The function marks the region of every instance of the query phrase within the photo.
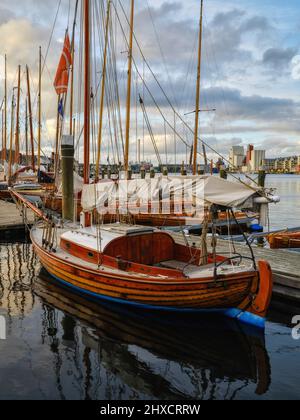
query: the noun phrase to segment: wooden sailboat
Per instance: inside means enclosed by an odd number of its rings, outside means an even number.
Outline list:
[[[284,232],[279,232],[271,234],[267,237],[271,249],[299,249],[300,247],[300,232],[286,232],[282,231]]]
[[[225,256],[205,252],[205,247],[201,250],[189,245],[184,246],[176,244],[170,235],[152,228],[118,224],[98,225],[92,226],[92,213],[85,209],[80,227],[76,225],[69,227],[55,224],[52,219],[37,224],[31,231],[31,237],[34,248],[43,266],[54,278],[80,294],[96,300],[104,300],[149,311],[186,312],[216,312],[262,328],[270,301],[272,292],[272,274],[268,262],[260,261],[257,266],[254,259],[250,262],[237,255]],[[84,181],[86,190],[93,188],[90,184],[90,12],[90,0],[84,0],[84,151]],[[222,182],[222,186],[218,185],[218,189],[228,189],[228,195],[234,194],[241,205],[243,201],[259,194],[245,185],[240,185],[221,180],[214,181],[214,177],[207,177],[202,182]],[[214,184],[205,200],[210,207],[223,201],[215,198],[216,189]],[[129,63],[132,56],[132,42],[134,7],[134,0],[131,0],[130,37]],[[127,98],[126,141],[129,145],[130,111],[130,90]],[[128,163],[128,145],[124,162]],[[132,86],[128,80],[128,90]]]

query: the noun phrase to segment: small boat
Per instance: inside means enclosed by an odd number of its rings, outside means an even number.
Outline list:
[[[278,232],[276,233],[270,234],[267,238],[269,242],[271,250],[272,249],[296,249],[300,248],[300,232]]]
[[[49,231],[43,222],[34,227],[31,232],[31,238],[35,251],[46,270],[57,280],[74,290],[96,300],[106,300],[117,303],[129,305],[142,309],[158,311],[189,312],[209,312],[220,313],[263,328],[265,315],[270,302],[272,291],[272,273],[268,262],[260,261],[257,268],[253,263],[237,263],[237,256],[231,257],[216,255],[209,255],[207,264],[200,267],[201,254],[199,249],[176,244],[170,234],[150,228],[117,224],[73,230],[61,229],[55,241],[59,241],[56,248],[49,249]],[[100,242],[102,251],[98,251]]]

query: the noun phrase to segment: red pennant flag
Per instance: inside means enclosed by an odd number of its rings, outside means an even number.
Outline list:
[[[57,94],[59,95],[60,94],[67,93],[68,88],[69,76],[69,71],[70,67],[72,64],[72,58],[70,41],[69,36],[70,35],[66,34],[64,45],[62,53],[56,74],[54,85]]]

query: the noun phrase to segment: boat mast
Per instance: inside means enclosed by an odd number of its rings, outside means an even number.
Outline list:
[[[90,181],[90,0],[84,0],[84,48],[85,46],[84,55],[84,183],[89,185]]]
[[[42,107],[41,102],[42,96],[41,98],[42,92],[42,56],[41,45],[39,48],[39,83],[38,104],[38,153],[37,164],[38,176],[39,174],[41,163],[41,125]]]
[[[111,0],[108,0],[107,5],[106,27],[105,28],[105,39],[104,56],[103,60],[102,79],[101,95],[100,108],[99,121],[98,144],[96,170],[95,179],[98,180],[99,176],[99,169],[101,158],[102,135],[103,124],[104,102],[105,96],[106,74],[107,55],[108,43],[109,28],[110,14]]]
[[[6,161],[7,157],[7,112],[7,57],[5,53],[5,71],[4,90],[4,136],[3,149],[3,153],[4,161]],[[4,180],[6,180],[6,174],[4,177]]]
[[[2,155],[3,165],[5,160],[4,155],[4,108],[2,108],[1,111],[1,120],[2,136]]]
[[[26,162],[26,166],[28,166],[28,154],[29,156],[28,149],[28,103],[27,98],[26,96],[25,109],[25,144]]]
[[[203,20],[203,0],[201,0],[200,21],[199,33],[198,54],[197,76],[196,99],[195,122],[194,142],[193,151],[193,175],[197,175],[197,165],[198,145],[199,120],[200,106],[200,97],[201,75],[201,68],[202,46],[202,42]]]
[[[56,177],[59,167],[59,144],[60,126],[60,121],[59,108],[61,97],[60,93],[58,96],[57,108],[56,127],[56,133],[55,152],[54,173],[55,178]]]
[[[8,183],[12,182],[11,181],[12,173],[12,159],[13,139],[14,121],[14,112],[15,102],[15,98],[14,94],[15,88],[13,88],[12,98],[11,107],[11,118],[10,137],[10,145],[9,156],[8,175]]]
[[[84,0],[84,169],[83,173],[84,177],[84,184],[89,185],[90,181],[90,0]],[[85,227],[90,226],[91,222],[91,218],[89,213],[84,213],[84,221]]]
[[[132,65],[133,37],[134,15],[134,0],[131,0],[130,26],[129,48],[128,55],[128,70],[127,93],[126,116],[126,133],[125,156],[125,171],[128,175],[129,163],[129,150],[130,132],[130,128],[131,94],[132,72]]]
[[[35,164],[34,145],[34,138],[33,125],[32,114],[31,97],[30,84],[29,69],[27,64],[26,68],[27,80],[28,100],[29,121],[30,131],[31,148],[32,158],[32,170],[35,171]]]
[[[20,94],[21,74],[21,67],[19,64],[18,69],[18,79],[17,98],[17,112],[16,119],[15,138],[15,159],[14,157],[15,164],[18,164],[19,162],[19,146],[20,148],[19,140],[19,136],[20,132],[19,128],[20,110]]]
[[[71,46],[72,66],[70,70],[71,74],[71,84],[70,91],[71,89],[70,96],[70,128],[69,132],[70,136],[72,136],[74,132],[73,125],[75,125],[73,119],[73,114],[74,94],[74,67],[75,47],[75,34],[77,15],[78,9],[78,5],[79,1],[77,0],[76,0],[75,13],[73,24],[72,39]]]

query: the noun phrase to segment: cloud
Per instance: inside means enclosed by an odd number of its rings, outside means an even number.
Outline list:
[[[260,143],[260,147],[266,150],[269,157],[279,157],[277,156],[284,157],[291,156],[300,155],[300,141],[293,141],[287,136],[284,135],[280,137],[272,136],[268,136]]]
[[[14,18],[15,15],[14,14],[12,11],[6,8],[0,7],[0,24],[1,26],[4,22],[5,23]]]
[[[228,117],[240,120],[269,121],[281,119],[288,119],[295,115],[297,106],[300,106],[290,99],[282,99],[269,96],[263,96],[257,95],[245,96],[238,89],[220,88],[211,88],[206,91],[206,96],[215,101],[217,107],[217,111],[222,113]],[[226,108],[225,113],[222,109],[222,103],[224,103]]]
[[[295,55],[292,60],[291,63],[291,74],[293,79],[296,80],[300,80],[300,55]]]
[[[299,115],[300,106],[296,99],[292,100],[290,92],[295,92],[295,81],[300,80],[300,56],[286,35],[279,23],[258,3],[255,8],[246,7],[246,2],[240,2],[237,9],[234,2],[213,1],[205,9],[202,66],[201,108],[217,108],[216,114],[201,114],[201,135],[207,138],[216,149],[226,153],[231,145],[265,141],[264,147],[280,151],[272,141],[282,135],[287,148],[298,147],[295,135],[300,129]],[[138,1],[135,18],[135,32],[145,55],[163,87],[181,114],[195,109],[195,96],[197,45],[199,23],[199,1],[190,0],[185,2],[156,0],[149,2],[150,10],[144,1]],[[58,3],[48,0],[43,1],[31,0],[2,0],[0,10],[0,39],[5,41],[0,44],[0,54],[7,52],[9,68],[9,88],[13,87],[18,63],[30,65],[33,88],[36,92],[39,44],[46,51]],[[47,65],[43,78],[43,93],[44,135],[47,131],[52,144],[55,137],[56,119],[56,96],[53,89],[53,80],[62,45],[59,41],[63,36],[68,20],[69,0],[63,0],[47,61]],[[126,95],[127,64],[123,38],[119,29],[115,52],[117,56],[119,89],[122,116]],[[148,95],[145,100],[150,121],[162,151],[164,147],[164,125]],[[156,100],[171,122],[173,114],[161,91],[146,71],[146,80]],[[169,133],[167,139],[171,160],[174,147],[174,136]],[[135,146],[135,123],[134,112],[135,102],[133,99],[132,132],[133,151]],[[135,48],[135,58],[142,74],[142,61]],[[153,156],[151,141],[147,138],[146,152]],[[190,144],[193,140],[181,127],[177,127]],[[178,153],[185,157],[187,147],[178,145]],[[101,63],[98,59],[95,74],[101,75]],[[79,83],[75,75],[76,99],[79,95]],[[70,20],[72,17],[75,1],[71,0]],[[124,0],[124,9],[128,11],[129,2]],[[282,77],[284,70],[289,71],[289,77]],[[128,33],[128,25],[124,25],[125,32]],[[194,124],[192,115],[190,121],[192,128]],[[23,89],[26,94],[26,87],[23,79]],[[0,95],[4,92],[1,82]],[[102,34],[100,26],[98,36]],[[139,136],[141,128],[139,123]]]
[[[263,60],[263,64],[270,66],[274,69],[277,70],[288,69],[290,64],[290,63],[297,53],[297,49],[295,48],[270,48],[264,52],[262,62]]]

